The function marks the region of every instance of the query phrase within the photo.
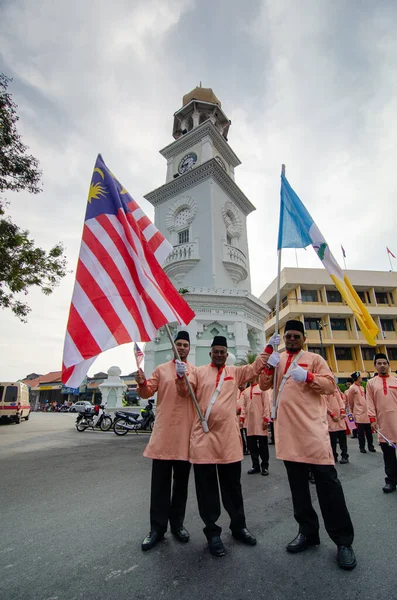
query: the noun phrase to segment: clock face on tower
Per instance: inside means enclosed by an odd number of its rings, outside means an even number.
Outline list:
[[[183,174],[191,170],[194,166],[197,161],[197,155],[194,153],[190,153],[188,154],[182,158],[179,164],[178,169],[179,174]]]

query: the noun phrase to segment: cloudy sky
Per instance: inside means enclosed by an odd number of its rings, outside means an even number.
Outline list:
[[[0,70],[14,79],[10,91],[19,107],[21,135],[42,166],[44,190],[40,196],[9,195],[10,212],[20,226],[29,229],[36,243],[48,249],[59,240],[64,241],[71,271],[76,266],[89,183],[96,154],[101,151],[108,165],[151,218],[154,212],[142,196],[165,182],[166,165],[158,150],[171,142],[173,114],[181,105],[182,96],[202,81],[204,86],[213,88],[232,124],[228,141],[243,163],[236,171],[236,181],[258,210],[248,218],[253,293],[259,295],[275,276],[280,163],[286,163],[288,179],[306,205],[340,262],[342,243],[347,253],[347,268],[389,270],[385,246],[397,253],[395,206],[397,139],[397,38],[395,34],[397,3],[393,0],[207,0],[97,0],[93,2],[49,0],[2,0],[0,7]],[[74,280],[73,273],[48,298],[34,290],[28,297],[32,310],[27,324],[22,324],[8,311],[0,312],[0,380],[23,377],[30,372],[44,373],[60,369],[64,335]],[[96,361],[91,373],[117,363],[127,373],[135,367],[130,345],[108,352]],[[317,258],[311,249],[298,251],[299,266],[319,266]],[[297,266],[294,250],[284,252],[283,266]]]

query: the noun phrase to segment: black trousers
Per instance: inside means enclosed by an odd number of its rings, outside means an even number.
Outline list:
[[[272,422],[269,423],[268,438],[268,445],[275,445],[274,427],[274,423]]]
[[[396,450],[392,447],[385,443],[380,443],[383,454],[385,470],[386,477],[384,482],[397,486],[397,465]]]
[[[263,469],[269,469],[269,456],[268,441],[267,436],[264,435],[260,436],[248,436],[248,449],[249,449],[252,461],[252,468],[259,468],[260,464],[259,457],[261,458],[261,465]]]
[[[163,533],[167,532],[168,520],[172,528],[177,528],[183,525],[188,494],[188,483],[191,464],[187,461],[177,461],[153,459],[152,468],[151,490],[150,513],[151,530]]]
[[[244,508],[241,485],[241,462],[237,462],[226,464],[194,464],[194,471],[196,490],[199,512],[200,516],[205,524],[204,533],[207,538],[221,534],[222,528],[215,523],[220,517],[221,511],[219,489],[220,488],[223,506],[228,513],[230,518],[230,528],[232,532],[236,532],[246,527]]]
[[[371,427],[370,423],[357,423],[359,445],[360,449],[365,449],[365,437],[367,440],[368,448],[373,448],[373,436]]]
[[[295,518],[299,525],[299,532],[309,537],[318,535],[319,527],[319,522],[317,514],[312,505],[308,477],[309,469],[314,473],[317,494],[324,523],[327,532],[336,545],[351,545],[354,537],[354,530],[346,504],[342,487],[337,475],[334,465],[321,465],[284,461],[287,471],[292,497]]]
[[[347,446],[347,439],[346,430],[341,430],[337,431],[329,431],[331,445],[335,461],[336,461],[338,457],[337,448],[337,442],[339,442],[341,453],[342,458],[348,458],[349,456]]]
[[[248,449],[247,436],[247,429],[245,428],[240,428],[240,432],[242,440],[243,448],[243,453],[246,454]]]

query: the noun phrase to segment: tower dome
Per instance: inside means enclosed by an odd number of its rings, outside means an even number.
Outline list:
[[[195,100],[204,102],[208,102],[216,104],[221,108],[221,102],[216,96],[211,88],[204,88],[200,86],[195,87],[192,91],[185,95],[183,97],[182,105],[184,106],[188,104],[191,100]]]
[[[182,97],[182,107],[174,114],[173,135],[174,139],[178,139],[182,136],[196,128],[209,119],[223,137],[227,140],[228,131],[231,123],[221,108],[221,103],[211,88],[202,88],[201,84]]]

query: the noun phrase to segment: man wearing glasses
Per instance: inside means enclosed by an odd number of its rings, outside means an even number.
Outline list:
[[[326,530],[338,548],[337,555],[338,565],[344,569],[352,569],[357,565],[352,545],[354,534],[350,516],[346,506],[343,490],[334,465],[334,460],[328,433],[325,396],[335,392],[336,386],[333,375],[324,359],[320,355],[302,350],[306,339],[302,321],[290,320],[285,325],[284,339],[286,351],[279,354],[275,351],[268,360],[268,364],[260,378],[260,386],[264,391],[276,385],[276,415],[274,416],[277,459],[283,460],[286,467],[291,491],[295,518],[299,525],[299,533],[286,547],[288,552],[297,553],[319,544],[319,521],[311,501],[308,476],[310,470],[314,475],[318,498]],[[277,366],[276,380],[274,385],[274,370]]]

